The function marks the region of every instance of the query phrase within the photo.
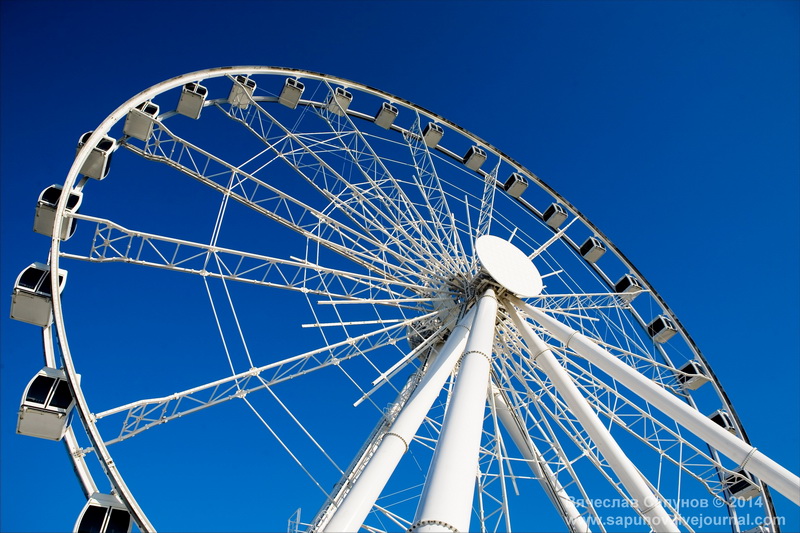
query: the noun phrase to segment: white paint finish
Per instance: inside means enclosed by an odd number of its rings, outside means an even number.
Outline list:
[[[535,362],[550,379],[560,395],[578,420],[638,507],[637,511],[647,522],[653,531],[677,533],[679,530],[651,489],[648,483],[628,456],[627,456],[565,370],[557,360],[548,346],[519,315],[511,304],[505,306],[517,329],[525,341]],[[517,304],[522,303],[515,299]]]
[[[492,392],[494,399],[497,416],[505,429],[509,434],[517,448],[551,500],[554,506],[565,514],[564,519],[571,532],[578,533],[590,533],[588,524],[543,457],[528,433],[521,426],[517,421],[517,415],[513,410],[500,390],[492,383]]]
[[[479,458],[480,444],[491,368],[490,361],[493,346],[497,306],[497,301],[493,290],[489,289],[478,302],[474,321],[450,399],[429,471],[413,524],[410,530],[415,532],[450,531],[470,531],[469,527]]]
[[[587,337],[546,314],[514,298],[513,303],[519,307],[548,330],[553,336],[639,396],[735,462],[744,465],[745,470],[755,475],[796,504],[800,505],[800,478],[783,467],[741,439],[733,435],[698,411],[661,387],[599,346]]]
[[[534,297],[541,293],[543,286],[541,275],[528,257],[520,250],[510,242],[495,236],[485,235],[478,238],[475,245],[477,255],[482,265],[495,281],[512,293],[524,297]]]
[[[385,435],[373,456],[341,503],[324,529],[329,532],[338,533],[354,532],[358,531],[372,508],[419,428],[439,394],[444,384],[464,350],[469,336],[469,328],[475,315],[475,307],[461,319],[416,389]]]

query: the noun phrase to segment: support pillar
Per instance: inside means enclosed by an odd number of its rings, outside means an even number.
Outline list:
[[[441,430],[411,531],[416,533],[469,531],[470,520],[479,460],[480,444],[487,399],[497,310],[497,300],[493,290],[489,288],[477,303],[477,308],[470,335],[449,402]]]
[[[375,452],[322,531],[337,533],[358,532],[369,513],[421,425],[466,346],[475,312],[475,307],[462,318],[453,330],[431,366],[392,425],[384,435]]]
[[[587,337],[548,315],[524,303],[520,299],[512,298],[512,302],[545,328],[562,343],[572,349],[669,417],[752,474],[756,476],[796,504],[800,506],[800,478],[742,440],[707,418],[701,413],[611,354]]]
[[[547,345],[518,314],[509,302],[505,307],[528,346],[532,357],[552,382],[556,389],[597,447],[600,452],[632,498],[640,514],[654,532],[679,532],[678,528],[664,509],[659,499],[654,495],[645,479],[609,432],[568,374],[555,357]],[[514,303],[521,303],[518,299],[513,298]]]
[[[556,508],[561,512],[564,520],[571,533],[589,533],[590,529],[586,521],[572,500],[558,480],[527,432],[520,425],[517,414],[508,403],[501,391],[492,384],[492,393],[494,397],[497,415],[503,426],[509,434],[518,449]]]

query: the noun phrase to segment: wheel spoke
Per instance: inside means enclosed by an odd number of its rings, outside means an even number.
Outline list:
[[[374,250],[388,250],[385,245],[337,221],[320,211],[296,199],[291,195],[251,175],[175,135],[162,124],[158,124],[154,134],[159,140],[148,147],[151,153],[128,143],[122,145],[146,159],[166,164],[231,198],[251,209],[313,241],[318,243],[367,268],[398,281],[395,275],[408,277],[414,273],[408,268],[381,260]]]
[[[124,414],[123,426],[117,437],[105,443],[111,444],[125,440],[146,430],[194,412],[238,398],[243,398],[252,393],[296,378],[342,362],[388,345],[396,345],[396,337],[392,337],[417,321],[424,320],[436,314],[432,313],[383,328],[361,336],[277,361],[163,397],[140,400],[92,415],[95,420],[102,420],[113,415]]]
[[[119,262],[154,267],[209,277],[320,295],[348,300],[362,295],[387,294],[409,302],[406,291],[416,288],[416,285],[405,282],[391,281],[372,276],[328,268],[299,259],[282,259],[131,230],[123,227],[111,221],[83,215],[75,215],[76,219],[84,220],[97,224],[90,251],[85,255],[62,253],[62,257],[93,262]],[[419,298],[412,300],[422,303],[425,299]],[[333,292],[334,285],[342,292]],[[208,267],[212,265],[217,267],[216,271]]]
[[[418,264],[431,262],[431,251],[424,246],[428,241],[420,231],[421,226],[406,215],[410,211],[412,215],[416,209],[405,197],[402,189],[356,128],[349,131],[338,130],[333,124],[344,122],[331,120],[331,113],[317,109],[318,113],[332,129],[331,133],[295,134],[260,105],[255,105],[258,112],[242,117],[235,108],[223,109],[226,115],[243,124],[250,132],[263,141],[274,155],[288,165],[330,202],[332,207],[339,210],[365,234],[378,233],[381,239],[391,245],[394,258],[404,263],[415,257]],[[326,153],[344,151],[345,159],[366,180],[362,185],[346,179],[320,156]],[[254,117],[267,120],[270,124],[269,132],[273,124],[281,133],[276,139],[265,137],[263,128],[257,132],[252,123]],[[360,141],[364,146],[353,148],[344,143],[347,137]],[[371,157],[366,169],[361,162],[361,157]],[[410,235],[409,230],[416,234]]]
[[[445,258],[452,272],[464,272],[467,266],[465,262],[467,257],[471,258],[471,254],[467,256],[455,223],[455,218],[451,211],[429,149],[422,139],[421,117],[417,114],[413,127],[404,137],[415,166],[415,170],[412,176],[422,203],[428,214],[441,244],[439,245],[442,250],[452,250],[456,256]]]

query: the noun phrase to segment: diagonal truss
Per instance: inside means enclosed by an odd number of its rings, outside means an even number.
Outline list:
[[[107,445],[125,440],[147,430],[167,422],[227,401],[245,397],[249,394],[310,373],[387,346],[394,345],[405,335],[405,329],[415,322],[435,316],[437,312],[431,313],[410,319],[334,344],[287,358],[231,376],[194,387],[165,397],[141,400],[95,414],[93,419],[98,420],[121,414],[124,419],[117,437],[107,441]]]
[[[96,224],[91,250],[85,255],[63,252],[62,257],[98,262],[120,262],[168,269],[197,275],[314,294],[345,300],[374,298],[378,294],[390,299],[402,299],[405,304],[417,303],[423,308],[429,309],[433,300],[423,295],[413,295],[417,285],[401,281],[390,281],[378,277],[325,267],[300,259],[282,259],[157,235],[128,229],[106,219],[77,214],[75,218]],[[219,266],[217,271],[209,270],[214,264]],[[208,261],[210,255],[216,260]]]
[[[381,252],[391,253],[387,246],[374,238],[338,221],[331,216],[298,200],[291,195],[234,166],[175,135],[162,124],[156,123],[152,140],[143,149],[129,143],[122,144],[128,149],[146,159],[166,164],[246,206],[252,210],[294,231],[311,241],[321,245],[374,272],[396,281],[415,281],[420,272],[427,270],[418,264],[413,269],[406,261],[394,263],[381,259]]]
[[[252,101],[254,112],[246,112],[235,106],[218,106],[226,115],[244,125],[250,132],[264,143],[270,153],[288,165],[330,202],[331,209],[337,209],[368,233],[375,233],[398,253],[395,258],[415,258],[433,264],[441,261],[444,250],[436,235],[431,231],[426,219],[420,216],[416,206],[410,200],[383,160],[379,158],[362,133],[353,123],[350,117],[342,117],[321,107],[313,107],[315,112],[330,128],[328,132],[295,133],[285,126],[257,102]],[[336,154],[335,162],[343,168],[339,172],[321,156],[329,153]],[[347,179],[341,174],[348,171]],[[359,183],[359,175],[364,181]]]

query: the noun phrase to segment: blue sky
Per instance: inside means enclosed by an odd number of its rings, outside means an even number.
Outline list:
[[[798,340],[800,285],[800,3],[791,1],[501,2],[53,2],[4,0],[0,5],[2,79],[0,177],[1,197],[0,284],[9,296],[19,270],[46,257],[47,239],[31,232],[35,199],[45,186],[62,181],[74,156],[76,139],[132,95],[157,82],[190,71],[225,65],[275,65],[328,73],[385,90],[438,113],[499,147],[552,185],[603,230],[665,298],[697,342],[726,389],[755,446],[795,472],[800,471],[800,395],[800,347]],[[37,328],[9,320],[4,311],[1,325],[0,528],[6,531],[68,530],[83,502],[61,445],[13,435],[19,398],[28,380],[42,365]],[[778,514],[787,517],[787,531],[800,530],[798,509],[778,496]],[[181,483],[215,482],[186,471],[184,480],[160,489],[167,498]]]

